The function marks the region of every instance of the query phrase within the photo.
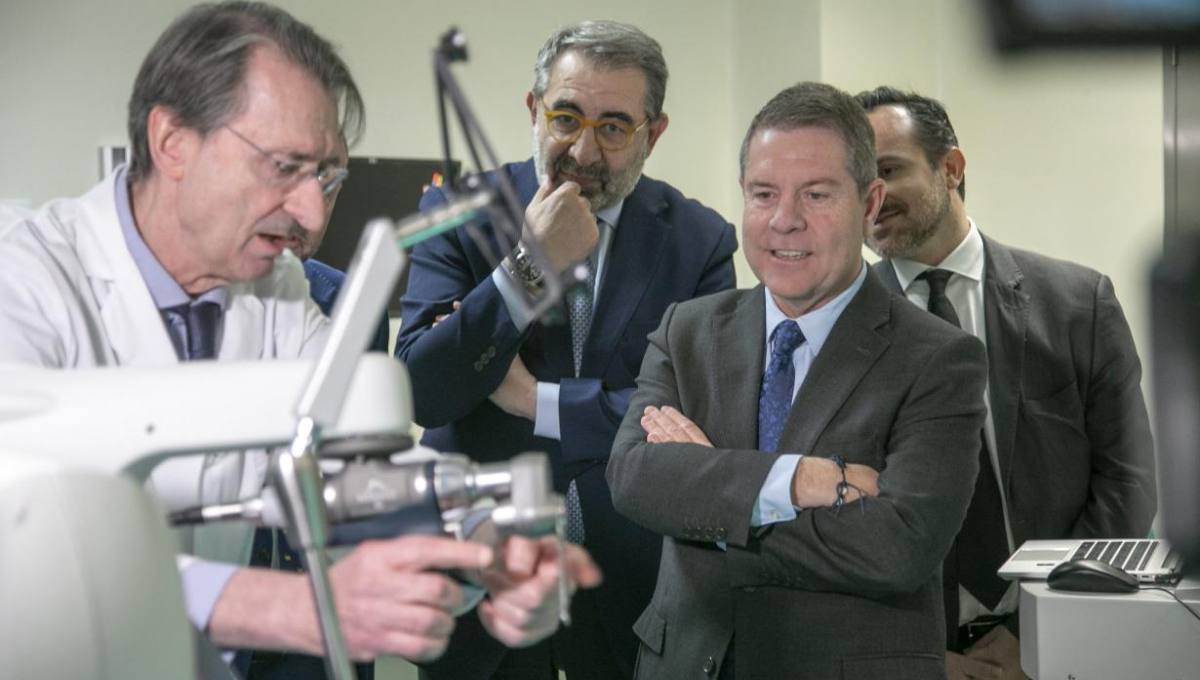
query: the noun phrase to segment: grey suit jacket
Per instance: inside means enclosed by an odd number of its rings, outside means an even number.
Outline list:
[[[979,341],[891,295],[871,273],[839,318],[794,402],[781,439],[780,452],[826,457],[834,454],[880,470],[880,496],[833,513],[826,509],[804,510],[795,520],[754,531],[748,524],[761,487],[778,454],[757,451],[757,406],[764,368],[764,288],[721,293],[671,307],[652,336],[631,405],[617,437],[607,474],[617,510],[666,537],[654,599],[634,627],[642,643],[637,677],[649,679],[702,678],[710,657],[719,667],[731,639],[736,636],[737,678],[944,678],[940,565],[964,516],[973,485],[984,410],[985,355]],[[638,419],[647,405],[674,405],[699,425],[716,447],[647,443]]]
[[[1147,534],[1157,507],[1153,442],[1141,385],[1141,367],[1129,327],[1108,277],[1080,265],[1005,246],[985,236],[984,299],[990,394],[1001,474],[1009,504],[1016,547],[1026,540],[1074,537],[1141,537]],[[902,293],[891,262],[881,262],[875,268],[892,291]]]

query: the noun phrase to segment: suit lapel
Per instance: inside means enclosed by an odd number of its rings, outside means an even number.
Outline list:
[[[895,271],[893,263],[889,260],[883,260],[873,266],[873,270],[877,275],[889,292],[905,297],[905,292],[901,286]]]
[[[815,359],[794,402],[780,440],[780,449],[792,453],[807,454],[863,377],[889,345],[889,341],[875,330],[890,320],[890,293],[872,272],[868,271],[862,287],[837,320],[819,355]]]
[[[764,370],[766,340],[764,288],[761,284],[742,294],[737,306],[732,313],[714,316],[711,322],[713,342],[707,363],[713,377],[711,384],[715,387],[711,398],[727,404],[740,404],[753,405],[752,409],[742,408],[722,409],[717,431],[711,433],[713,441],[723,448],[742,449],[757,449],[757,408]]]
[[[642,178],[634,190],[625,200],[606,260],[600,288],[599,303],[593,310],[592,326],[584,348],[583,371],[590,375],[603,375],[635,310],[647,293],[659,262],[673,232],[673,227],[658,217],[663,207],[663,199]]]
[[[995,432],[997,452],[1002,476],[1001,485],[1007,490],[1012,471],[1018,404],[1023,363],[1029,305],[1028,296],[1019,289],[1023,274],[1016,265],[1008,249],[984,236],[985,272],[983,288],[989,369],[989,394]]]

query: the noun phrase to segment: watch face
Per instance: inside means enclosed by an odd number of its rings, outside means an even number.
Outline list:
[[[542,272],[531,260],[525,250],[522,248],[517,251],[515,261],[519,275],[526,283],[536,283],[540,281],[542,277]]]

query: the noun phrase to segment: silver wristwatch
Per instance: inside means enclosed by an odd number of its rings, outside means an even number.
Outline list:
[[[528,287],[535,288],[540,286],[544,278],[544,272],[535,264],[523,245],[519,245],[516,251],[506,261],[506,268],[511,276]]]

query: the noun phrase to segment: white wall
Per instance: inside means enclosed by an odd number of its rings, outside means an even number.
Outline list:
[[[107,0],[99,4],[73,0],[1,0],[0,5],[0,145],[9,161],[0,165],[0,199],[26,199],[37,204],[55,196],[81,193],[97,180],[97,146],[125,140],[125,107],[138,64],[166,22],[190,3],[185,0]],[[538,46],[557,24],[589,17],[594,2],[508,3],[472,0],[443,4],[405,0],[350,0],[341,3],[284,0],[279,3],[339,45],[367,101],[368,133],[354,153],[367,155],[433,157],[440,155],[430,56],[439,34],[454,23],[468,36],[472,61],[455,69],[500,157],[513,161],[530,155],[530,119],[524,103]],[[723,0],[670,0],[648,3],[637,0],[612,0],[602,6],[608,17],[638,24],[661,41],[673,74],[666,105],[673,117],[670,129],[648,164],[648,173],[669,178],[688,194],[724,197],[727,179],[710,168],[727,166],[724,142],[728,134],[729,69],[728,4]]]

